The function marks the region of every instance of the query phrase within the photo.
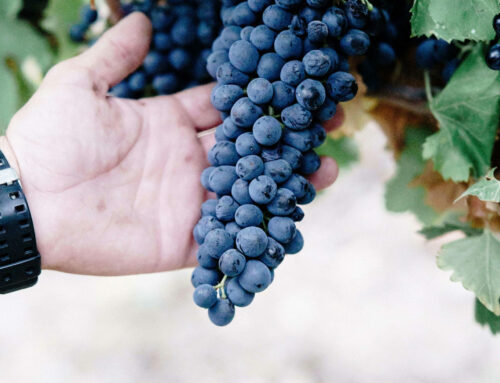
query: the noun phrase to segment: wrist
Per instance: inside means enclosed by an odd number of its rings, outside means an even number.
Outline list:
[[[18,177],[31,213],[31,217],[35,231],[36,240],[40,245],[40,240],[39,236],[40,230],[37,230],[38,224],[37,215],[33,208],[34,204],[30,204],[32,197],[31,193],[27,195],[24,185],[23,175],[15,152],[7,137],[8,136],[0,136],[0,150],[4,155],[8,162],[10,167],[16,171]],[[42,268],[46,268],[47,256],[42,257]]]
[[[2,175],[0,186],[0,211],[2,220],[1,231],[0,284],[0,293],[5,294],[36,285],[41,268],[41,258],[37,248],[34,228],[26,198],[21,186],[20,174],[18,163],[13,151],[6,137],[0,137],[0,171]]]

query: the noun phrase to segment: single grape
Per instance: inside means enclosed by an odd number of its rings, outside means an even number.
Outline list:
[[[254,154],[258,155],[261,150],[260,146],[251,132],[247,132],[242,134],[237,138],[235,143],[236,149],[239,155],[243,157],[249,155]]]
[[[215,50],[215,51],[211,53],[207,60],[207,70],[208,72],[212,78],[216,78],[216,74],[219,67],[221,65],[229,61],[228,54],[229,53],[225,50]]]
[[[227,281],[225,288],[225,291],[228,299],[236,306],[241,307],[245,307],[250,305],[254,298],[255,294],[247,291],[241,287],[238,281],[238,278],[232,278]]]
[[[250,196],[255,203],[262,204],[266,204],[270,202],[276,195],[277,187],[276,183],[269,176],[261,175],[250,182],[249,188],[249,192]]]
[[[305,196],[306,192],[307,192],[308,182],[303,176],[296,174],[294,174],[280,187],[288,189],[293,192],[297,199],[301,198],[301,197]]]
[[[210,251],[209,253],[208,248],[206,245],[202,244],[198,249],[197,254],[197,260],[200,266],[207,269],[216,269],[218,265],[218,260],[210,256]]]
[[[219,270],[225,275],[229,277],[234,277],[239,275],[243,270],[246,264],[246,260],[245,256],[238,251],[234,249],[230,249],[225,251],[219,259]]]
[[[259,25],[253,29],[250,35],[250,42],[260,51],[264,52],[272,50],[276,34],[275,32],[265,25]]]
[[[321,82],[316,80],[310,79],[306,79],[297,86],[296,93],[296,98],[298,103],[303,107],[311,111],[318,109],[322,106],[325,100],[326,96],[325,88]]]
[[[319,168],[321,164],[319,156],[313,151],[309,151],[305,153],[304,152],[301,165],[299,169],[300,173],[305,175],[309,175],[315,173]]]
[[[261,12],[268,6],[273,3],[273,0],[248,0],[248,5],[252,11],[257,12]]]
[[[216,210],[217,202],[219,202],[215,199],[209,199],[202,203],[201,210],[201,215],[204,216],[211,216],[216,217]]]
[[[488,65],[490,69],[499,71],[500,69],[500,43],[499,43],[492,46],[487,53],[486,59],[487,65]]]
[[[85,35],[89,26],[86,24],[76,24],[71,26],[69,31],[70,39],[74,42],[83,42],[85,39]]]
[[[214,217],[210,216],[205,216],[200,219],[195,227],[193,231],[194,237],[198,244],[202,244],[204,241],[207,234],[211,231],[215,229],[222,228],[225,226]]]
[[[341,102],[348,101],[354,98],[358,90],[358,86],[354,77],[350,73],[344,72],[339,71],[334,73],[329,76],[325,84],[325,86],[328,97],[338,102],[341,101]]]
[[[177,91],[179,87],[179,80],[177,76],[173,73],[166,73],[164,74],[160,74],[155,76],[152,83],[153,87],[159,95],[171,94]]]
[[[283,133],[283,141],[288,145],[302,152],[308,151],[312,148],[313,142],[311,132],[308,130],[296,131],[289,129],[285,129]]]
[[[314,125],[310,128],[311,136],[313,141],[312,143],[313,149],[322,145],[326,139],[326,132],[322,125],[318,124],[312,124]]]
[[[297,103],[286,108],[281,112],[281,118],[285,126],[293,130],[303,130],[308,128],[312,121],[312,113],[308,110]]]
[[[247,257],[254,258],[259,257],[266,249],[268,240],[265,232],[261,229],[257,227],[246,227],[241,230],[237,235],[236,240],[236,245],[239,251],[246,255]]]
[[[301,209],[298,205],[290,215],[289,217],[294,220],[294,222],[301,222],[305,215],[302,209]]]
[[[304,80],[306,76],[304,65],[301,61],[293,60],[286,63],[282,68],[280,74],[280,79],[287,84],[292,86],[296,86]]]
[[[287,244],[284,245],[285,251],[288,254],[295,254],[301,251],[303,247],[304,243],[303,237],[300,231],[296,230],[295,234],[291,241]]]
[[[273,117],[269,116],[263,116],[258,119],[253,126],[253,136],[259,144],[267,146],[271,146],[275,144],[280,140],[282,132],[282,127],[279,121]]]
[[[271,274],[269,268],[265,264],[260,261],[256,260],[249,260],[246,264],[245,268],[238,278],[238,281],[242,288],[249,292],[254,293],[260,292],[266,289],[271,283]]]
[[[262,105],[263,104],[267,104],[272,101],[273,93],[273,87],[271,83],[267,80],[262,78],[256,78],[251,81],[248,85],[247,90],[247,94],[249,99],[256,104]]]
[[[230,234],[225,231],[226,230],[221,228],[219,229],[215,229],[207,233],[207,234],[203,243],[209,255],[214,258],[218,259],[224,252],[232,247],[234,242]]]
[[[207,269],[199,266],[193,270],[191,278],[192,285],[196,288],[197,287],[204,284],[212,285],[216,285],[219,279],[219,272],[215,270],[211,269]]]
[[[218,326],[224,326],[228,324],[233,320],[235,313],[234,305],[227,299],[218,299],[215,305],[209,308],[208,311],[209,318],[212,322],[214,324]]]
[[[234,220],[235,213],[240,205],[230,196],[222,196],[218,201],[215,208],[216,217],[219,221],[224,222],[228,222]]]
[[[292,213],[296,206],[297,201],[295,195],[289,189],[281,188],[278,189],[275,197],[266,207],[268,212],[276,216],[286,216]]]
[[[340,46],[344,53],[350,56],[358,56],[362,55],[366,53],[370,44],[370,39],[368,35],[364,32],[358,29],[351,29],[340,39]]]
[[[228,117],[224,119],[223,126],[222,130],[223,130],[225,136],[230,139],[233,140],[237,139],[241,134],[245,133],[245,129],[238,127],[230,117]]]
[[[271,177],[278,185],[284,182],[291,176],[292,172],[292,168],[289,162],[284,159],[276,159],[278,160],[269,161],[264,164],[264,175]]]
[[[322,22],[326,24],[329,33],[329,37],[338,37],[342,36],[347,28],[347,19],[343,10],[337,7],[330,7],[325,13],[322,17]]]
[[[319,121],[324,122],[329,120],[336,114],[337,106],[336,102],[331,99],[327,96],[321,108],[316,111],[315,116]]]
[[[257,69],[257,73],[259,77],[266,79],[269,81],[274,81],[279,79],[281,70],[285,62],[279,55],[273,52],[270,52],[263,54],[259,61]]]
[[[210,150],[208,153],[208,162],[213,166],[232,165],[236,164],[240,157],[236,151],[235,144],[229,141],[222,141],[216,143]]]
[[[249,26],[247,26],[243,28],[240,33],[240,37],[242,40],[251,41],[250,38],[252,32],[254,28],[255,27]]]
[[[325,75],[329,72],[331,63],[328,55],[321,50],[312,50],[305,55],[302,60],[305,70],[307,74],[313,77],[321,77]]]
[[[85,24],[89,25],[94,23],[97,19],[98,17],[98,13],[96,9],[92,9],[89,5],[84,5],[80,10],[80,21]]]
[[[209,308],[216,304],[217,300],[217,294],[215,290],[212,285],[206,284],[202,284],[195,288],[193,295],[193,299],[196,305],[203,308]]]
[[[220,37],[222,44],[226,50],[229,50],[233,43],[241,39],[240,38],[242,28],[238,26],[226,26],[221,32]]]
[[[286,59],[297,58],[301,56],[303,50],[303,46],[302,39],[289,30],[286,30],[279,33],[274,42],[274,50],[281,58]]]
[[[239,70],[245,73],[252,73],[257,69],[257,65],[259,61],[260,56],[257,50],[249,41],[239,40],[234,42],[229,50],[229,59],[232,65]]]
[[[358,28],[360,29],[365,27],[367,23],[368,19],[368,15],[369,13],[368,8],[365,2],[358,0],[348,0],[345,4],[345,12],[350,26],[354,28]]]
[[[271,237],[268,237],[268,243],[267,247],[265,251],[258,259],[260,261],[270,268],[275,268],[279,266],[284,259],[285,255],[285,251],[282,245]]]
[[[291,242],[295,234],[296,228],[294,221],[290,218],[286,217],[275,216],[269,220],[268,225],[268,229],[270,236],[279,242],[285,244]]]
[[[253,226],[258,226],[262,223],[263,219],[263,214],[261,210],[255,205],[251,204],[240,205],[235,214],[235,220],[238,225],[243,228]]]
[[[280,31],[286,29],[290,25],[292,18],[292,14],[286,10],[277,5],[274,4],[267,7],[264,11],[262,16],[262,20],[265,25],[272,29],[276,31]]]
[[[306,6],[300,11],[299,16],[303,19],[304,19],[306,23],[309,23],[315,20],[321,20],[322,16],[322,12],[318,9],[313,9],[315,8],[310,6],[308,7]]]
[[[305,195],[300,198],[298,198],[297,202],[300,204],[308,204],[312,202],[316,196],[316,191],[313,185],[309,182],[308,182],[306,186],[306,191]]]
[[[287,145],[282,145],[282,151],[281,158],[287,162],[291,166],[292,170],[293,170],[297,169],[300,165],[302,160],[302,156],[301,151],[291,146]],[[310,137],[311,136],[311,132],[307,132],[306,134]],[[303,131],[301,132],[296,132],[299,133],[306,133]]]
[[[321,21],[315,20],[309,22],[307,28],[307,37],[312,43],[321,44],[325,41],[328,36],[328,28],[326,24]]]
[[[255,23],[257,16],[249,7],[246,1],[237,5],[233,11],[232,18],[233,23],[240,26],[246,26]]]
[[[242,179],[246,181],[250,181],[261,175],[264,171],[264,164],[262,160],[259,156],[255,155],[248,155],[250,156],[243,157],[239,159],[236,165],[236,172],[238,176]]]
[[[249,183],[243,179],[239,178],[233,184],[231,190],[231,195],[240,205],[253,203],[249,193]]]
[[[230,84],[237,85],[243,87],[247,85],[249,81],[249,76],[235,68],[231,63],[226,62],[221,65],[217,68],[216,76],[218,84]]]
[[[244,128],[248,128],[252,127],[255,122],[263,113],[262,109],[258,106],[250,101],[249,97],[243,97],[236,101],[231,109],[231,117],[234,123],[239,126]]]
[[[273,98],[270,105],[278,111],[280,111],[287,107],[291,105],[295,102],[295,89],[291,86],[282,81],[276,81],[272,83],[273,87]]]
[[[209,177],[209,185],[212,191],[219,195],[223,195],[231,193],[231,188],[233,184],[238,178],[234,166],[219,166],[212,171]]]

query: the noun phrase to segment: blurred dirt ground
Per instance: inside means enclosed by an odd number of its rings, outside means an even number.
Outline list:
[[[233,323],[225,328],[217,328],[210,324],[204,311],[195,307],[191,300],[192,289],[187,271],[119,278],[98,278],[44,272],[38,287],[0,299],[0,382],[72,382],[110,382],[301,383],[411,383],[415,382],[486,383],[500,381],[500,340],[473,322],[473,295],[448,279],[450,275],[437,269],[434,258],[440,246],[439,240],[428,243],[417,233],[419,225],[411,215],[393,215],[386,212],[383,205],[384,182],[395,172],[390,153],[384,151],[385,139],[375,126],[370,126],[356,137],[362,152],[362,162],[342,174],[338,182],[306,209],[306,218],[301,225],[306,241],[305,250],[299,256],[290,256],[278,270],[274,284],[248,308],[239,310]]]

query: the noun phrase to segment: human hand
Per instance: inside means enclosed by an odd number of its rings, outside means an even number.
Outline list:
[[[207,165],[207,152],[214,142],[213,134],[198,137],[199,132],[212,128],[220,123],[219,114],[210,104],[211,85],[194,88],[173,95],[135,100],[114,98],[107,95],[109,88],[119,82],[140,65],[148,51],[151,34],[150,22],[143,14],[132,14],[109,31],[91,48],[81,55],[61,63],[50,70],[36,94],[13,118],[6,134],[0,141],[0,147],[13,167],[17,168],[32,215],[43,267],[73,273],[101,275],[117,275],[164,271],[195,265],[197,245],[192,236],[192,230],[200,215],[200,205],[208,197],[199,180],[202,171]],[[332,184],[338,173],[337,164],[331,159],[323,157],[321,169],[310,178],[316,188],[320,189]],[[338,126],[343,121],[341,112],[327,124],[330,129]]]

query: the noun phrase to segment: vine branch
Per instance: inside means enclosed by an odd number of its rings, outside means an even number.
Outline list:
[[[112,24],[115,24],[122,19],[124,15],[123,14],[120,2],[120,0],[106,0],[106,2],[110,10],[110,15],[109,19]]]

